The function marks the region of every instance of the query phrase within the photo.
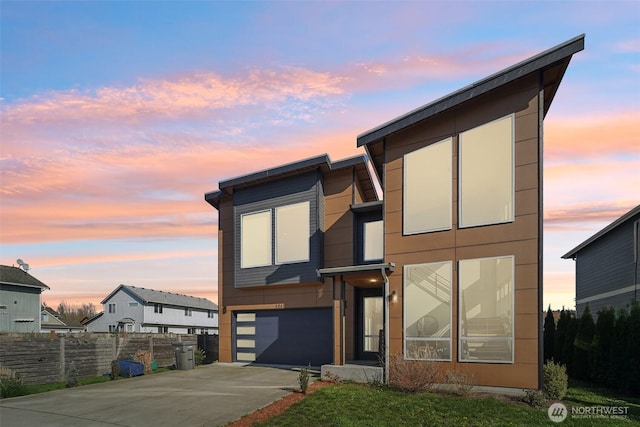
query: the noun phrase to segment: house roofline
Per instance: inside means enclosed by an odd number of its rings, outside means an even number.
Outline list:
[[[362,133],[357,136],[357,147],[364,146],[377,141],[426,119],[448,110],[497,88],[503,86],[529,74],[563,60],[584,49],[585,34],[581,34],[567,41],[500,71],[427,104]]]
[[[366,155],[362,154],[332,162],[328,154],[323,154],[317,156],[259,171],[225,180],[219,182],[219,189],[204,194],[205,201],[218,210],[221,197],[225,194],[230,194],[234,187],[243,187],[255,185],[287,175],[301,173],[325,166],[330,172],[350,167],[360,167],[366,171],[367,178],[371,184],[371,191],[375,199],[378,200],[378,196],[374,186],[374,179],[369,169],[369,161]]]
[[[627,221],[629,219],[639,213],[640,213],[640,205],[638,205],[614,221],[568,252],[560,257],[563,259],[574,259],[577,257],[577,253],[584,248],[600,238]]]

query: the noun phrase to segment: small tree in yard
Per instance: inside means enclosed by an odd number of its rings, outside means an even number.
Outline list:
[[[566,366],[557,364],[552,360],[545,364],[543,369],[544,379],[544,394],[547,399],[554,400],[560,400],[564,398],[567,392],[568,386],[568,377],[566,371]]]
[[[550,304],[545,317],[544,324],[543,338],[544,356],[544,361],[546,362],[554,358],[554,350],[555,336],[556,328],[552,310]]]
[[[555,332],[554,343],[554,354],[553,358],[557,363],[564,364],[568,364],[564,353],[564,349],[567,331],[567,328],[570,322],[570,316],[568,312],[563,307],[560,313]]]
[[[310,363],[308,367],[309,368],[301,368],[299,373],[298,380],[301,391],[305,395],[308,387],[310,375]]]

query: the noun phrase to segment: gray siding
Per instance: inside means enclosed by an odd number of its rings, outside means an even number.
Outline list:
[[[321,267],[321,244],[322,240],[319,216],[318,211],[323,208],[323,198],[318,196],[321,192],[319,172],[313,171],[308,173],[246,188],[236,189],[233,196],[234,208],[234,255],[235,287],[242,287],[287,284],[318,281],[316,270]],[[310,201],[310,260],[306,262],[278,265],[273,264],[269,266],[248,268],[244,269],[240,268],[241,215],[259,211],[302,202]],[[275,254],[275,242],[272,238],[272,254]],[[272,236],[275,236],[275,226],[272,219]]]
[[[41,327],[41,302],[40,298],[41,290],[42,289],[4,284],[0,285],[0,332],[19,332],[24,333],[39,332]]]
[[[640,215],[636,215],[582,249],[578,251],[576,259],[576,298],[578,315],[583,312],[586,302],[580,301],[586,299],[610,292],[615,292],[621,289],[636,285],[638,281],[638,275],[637,260],[634,254],[634,221],[639,219]],[[604,299],[589,300],[590,311],[595,315],[604,305],[610,305],[621,308],[629,304],[634,295],[633,291],[622,294],[614,295]],[[640,248],[635,248],[635,253],[639,252]]]

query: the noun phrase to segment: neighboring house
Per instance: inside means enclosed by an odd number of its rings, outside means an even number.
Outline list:
[[[220,182],[218,190],[205,194],[205,200],[218,210],[218,292],[221,306],[219,360],[304,365],[339,365],[402,354],[405,359],[440,363],[442,369],[462,370],[478,385],[539,389],[542,384],[542,125],[572,55],[584,48],[584,34],[357,136],[357,143],[369,155],[333,162],[325,155]],[[375,185],[382,188],[383,202],[376,197]],[[378,180],[370,177],[368,158]],[[388,364],[384,363],[384,378],[388,379]]]
[[[563,259],[573,259],[575,263],[576,301],[576,312],[581,315],[588,302],[591,313],[595,316],[604,306],[611,306],[617,309],[626,307],[635,299],[639,297],[640,276],[639,265],[640,241],[639,237],[640,217],[640,204],[562,256]]]
[[[132,286],[120,285],[101,302],[104,311],[83,322],[88,332],[126,332],[200,334],[216,334],[218,330],[218,306],[207,299],[136,287]]]
[[[60,315],[56,311],[49,307],[43,305],[41,312],[41,332],[46,332],[67,333],[84,332],[84,326],[70,326],[60,319]]]
[[[40,315],[41,307],[41,293],[45,290],[51,289],[39,280],[20,268],[9,266],[0,265],[0,332],[40,332],[41,328],[41,319]]]

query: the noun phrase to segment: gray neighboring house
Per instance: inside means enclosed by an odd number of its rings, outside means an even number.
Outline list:
[[[51,289],[39,280],[20,268],[10,266],[0,265],[0,332],[14,332],[25,333],[40,332],[41,328],[41,293],[45,290]]]
[[[590,312],[595,316],[604,306],[612,306],[617,309],[627,307],[633,299],[637,300],[639,296],[640,278],[639,257],[640,249],[640,204],[562,256],[563,259],[571,259],[575,260],[576,300],[576,311],[579,317],[589,302]]]
[[[125,285],[120,285],[105,298],[101,302],[104,311],[83,322],[89,332],[129,332],[196,334],[218,334],[218,306],[208,299]]]

